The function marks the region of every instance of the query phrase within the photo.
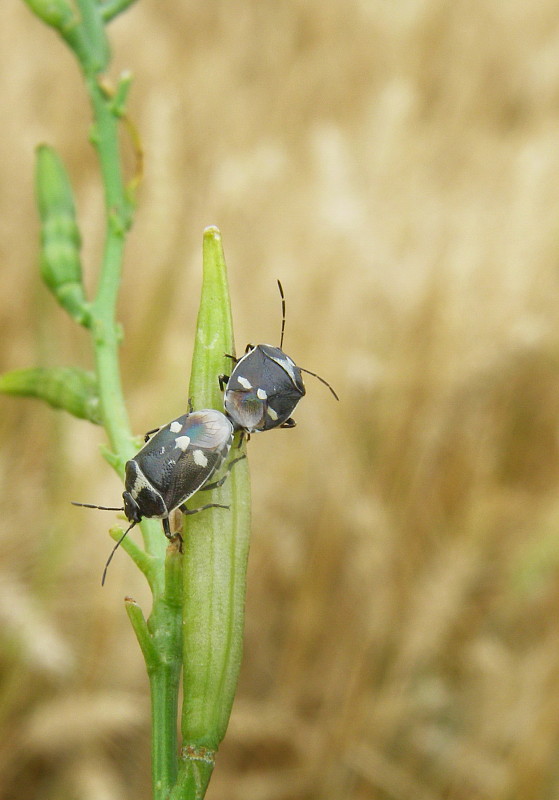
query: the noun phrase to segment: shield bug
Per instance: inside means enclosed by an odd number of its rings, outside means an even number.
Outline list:
[[[209,508],[229,508],[220,504],[210,503],[195,509],[187,509],[185,502],[200,489],[211,489],[221,485],[227,476],[212,484],[207,483],[224,462],[232,443],[233,427],[229,419],[221,412],[211,409],[188,412],[165,425],[146,434],[146,444],[125,466],[125,490],[123,494],[123,507],[118,508],[79,503],[73,505],[106,510],[123,511],[131,524],[114,547],[105,566],[102,583],[114,552],[131,529],[145,517],[161,519],[165,535],[171,540],[181,536],[171,532],[169,517],[176,508],[186,514],[193,514]],[[239,460],[242,456],[230,462],[228,470]]]
[[[224,393],[224,407],[235,428],[249,434],[269,430],[277,427],[290,428],[296,424],[291,416],[297,404],[306,392],[301,373],[304,372],[315,377],[328,387],[338,401],[338,396],[330,384],[317,374],[299,366],[282,350],[285,326],[285,298],[281,282],[277,280],[282,304],[282,318],[280,346],[276,347],[267,344],[247,345],[245,353],[240,359],[227,355],[235,364],[230,376],[224,375],[219,376],[220,387]]]

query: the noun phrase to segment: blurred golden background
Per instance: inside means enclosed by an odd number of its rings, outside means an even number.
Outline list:
[[[549,800],[559,797],[559,15],[555,1],[437,0],[173,3],[142,0],[111,26],[116,68],[136,75],[129,107],[145,149],[145,175],[136,222],[130,237],[120,307],[123,375],[133,427],[139,434],[184,412],[200,279],[202,230],[211,223],[221,228],[229,268],[238,351],[249,341],[279,343],[280,304],[274,280],[281,277],[287,296],[286,351],[300,364],[323,375],[340,392],[340,404],[310,376],[294,429],[253,437],[250,446],[254,506],[244,661],[237,700],[208,795],[209,800]],[[148,694],[143,662],[121,600],[131,594],[149,612],[148,588],[123,551],[115,558],[104,590],[99,585],[114,516],[72,508],[70,499],[114,505],[123,489],[99,454],[103,431],[30,401],[1,398],[0,797],[12,800],[148,800],[150,793]],[[33,195],[33,148],[43,140],[55,146],[70,170],[77,197],[89,287],[102,244],[102,208],[95,156],[87,141],[89,113],[77,68],[62,43],[17,1],[2,8],[0,209],[2,370],[39,364],[92,364],[87,336],[61,312],[38,279],[38,226]],[[132,171],[132,150],[122,139]]]

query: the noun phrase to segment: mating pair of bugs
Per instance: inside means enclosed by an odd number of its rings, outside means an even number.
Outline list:
[[[210,508],[229,508],[219,504],[211,503],[189,510],[184,503],[198,491],[214,489],[223,484],[230,470],[244,455],[231,460],[225,474],[219,481],[209,483],[228,455],[236,430],[243,436],[280,427],[290,428],[296,425],[291,415],[305,391],[301,373],[305,372],[319,379],[339,399],[333,388],[317,374],[298,366],[282,351],[285,325],[285,301],[282,285],[278,282],[282,303],[282,322],[279,348],[266,344],[248,345],[244,354],[239,360],[229,354],[234,366],[230,376],[220,375],[218,379],[224,395],[224,413],[213,409],[193,410],[191,405],[188,413],[145,435],[146,444],[125,466],[125,490],[123,494],[123,507],[118,508],[79,503],[75,505],[106,510],[123,511],[131,524],[115,545],[106,563],[102,583],[105,579],[107,568],[116,550],[129,531],[145,517],[161,519],[165,535],[172,541],[181,536],[171,532],[169,517],[177,509],[188,515]]]

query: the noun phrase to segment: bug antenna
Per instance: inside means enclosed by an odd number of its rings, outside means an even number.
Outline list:
[[[83,507],[102,510],[117,511],[124,511],[124,507],[108,507],[90,504],[71,501],[73,505]]]
[[[281,350],[283,346],[284,332],[285,328],[286,308],[285,298],[281,282],[277,278],[277,282],[281,298],[282,308],[282,320],[281,329],[280,344],[279,349]]]
[[[299,366],[298,369],[317,378],[321,382],[326,386],[327,386],[335,398],[335,399],[339,401],[339,397],[331,385],[327,381],[317,374],[309,370],[305,369]]]
[[[105,564],[103,572],[102,577],[101,585],[104,586],[105,581],[108,568],[111,561],[116,551],[119,547],[129,532],[136,524],[135,520],[126,530],[123,534],[117,541],[112,549],[108,558]]]

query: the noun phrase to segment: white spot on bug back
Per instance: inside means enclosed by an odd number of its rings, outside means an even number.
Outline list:
[[[185,435],[175,438],[175,447],[182,450],[183,452],[186,451],[191,441],[189,437]]]
[[[194,450],[192,455],[194,460],[196,464],[202,467],[207,466],[208,461],[205,455],[202,450]]]
[[[170,424],[169,429],[171,432],[176,433],[180,432],[182,428],[182,425],[176,420]]]
[[[253,387],[252,386],[249,380],[244,377],[240,376],[237,376],[237,379],[238,383],[246,389],[249,390]]]
[[[278,415],[274,409],[270,406],[268,406],[267,411],[268,416],[274,421],[278,420]]]
[[[257,394],[257,398],[261,400],[265,400],[267,399],[267,395],[266,391],[262,388],[258,388],[256,394]]]

